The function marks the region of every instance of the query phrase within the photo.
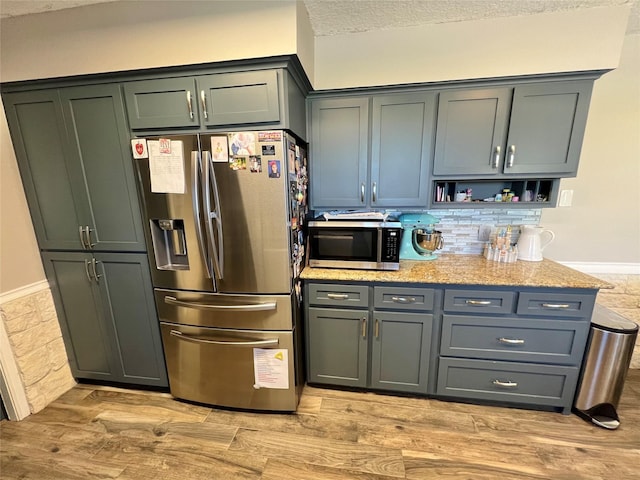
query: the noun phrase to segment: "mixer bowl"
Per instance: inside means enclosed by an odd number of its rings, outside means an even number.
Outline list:
[[[438,231],[427,232],[426,230],[417,228],[412,231],[412,244],[417,253],[427,256],[432,254],[434,251],[442,248],[444,243],[442,237],[442,233]]]

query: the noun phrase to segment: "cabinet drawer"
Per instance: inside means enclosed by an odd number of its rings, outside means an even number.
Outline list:
[[[554,406],[570,408],[576,387],[579,371],[578,367],[570,367],[530,364],[447,358],[440,358],[436,393],[443,396],[504,402]]]
[[[556,294],[543,292],[539,293],[533,292],[534,293],[527,292],[525,293],[520,293],[517,308],[517,314],[522,315],[550,316],[555,317],[581,317],[590,318],[595,302],[595,295],[583,294],[564,294],[560,293]]]
[[[308,298],[307,300],[309,305],[317,305],[345,307],[361,307],[368,308],[369,300],[369,287],[360,285],[322,284],[309,284],[307,290]]]
[[[407,310],[420,311],[429,311],[433,310],[434,296],[434,289],[414,288],[392,287],[374,287],[374,308],[379,309]]]
[[[495,318],[449,315],[443,315],[443,321],[441,343],[441,355],[460,357],[574,365],[578,365],[582,358],[589,329],[588,321],[583,322],[556,320],[526,320],[511,318]]]
[[[516,293],[507,291],[460,290],[449,289],[445,291],[444,304],[444,311],[468,313],[478,313],[501,314],[512,313],[515,303]]]

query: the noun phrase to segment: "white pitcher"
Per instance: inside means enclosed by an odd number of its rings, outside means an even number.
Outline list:
[[[518,259],[528,261],[542,261],[543,259],[542,252],[546,246],[550,244],[554,239],[555,235],[551,230],[547,230],[540,226],[521,226],[521,233],[517,243],[518,251]],[[543,242],[542,235],[547,236]]]

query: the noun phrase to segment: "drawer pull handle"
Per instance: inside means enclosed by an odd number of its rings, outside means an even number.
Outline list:
[[[508,345],[522,345],[526,342],[522,339],[512,339],[501,337],[497,339],[500,343]]]
[[[466,304],[471,305],[478,306],[482,306],[491,305],[492,302],[489,300],[466,300]]]
[[[496,379],[492,381],[493,385],[500,387],[509,388],[514,388],[518,386],[518,382],[506,381],[501,381]]]
[[[546,308],[557,309],[565,309],[570,307],[570,305],[568,304],[554,304],[544,303],[543,302],[542,307]]]
[[[328,298],[336,300],[345,300],[349,298],[349,296],[348,294],[344,294],[328,293],[327,296]]]
[[[417,298],[413,297],[401,297],[393,296],[391,298],[393,302],[406,304],[407,303],[415,303]]]

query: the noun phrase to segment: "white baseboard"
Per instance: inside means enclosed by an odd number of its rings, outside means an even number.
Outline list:
[[[0,293],[0,305],[19,298],[36,293],[43,290],[49,289],[49,284],[47,280],[43,280],[38,282],[15,289],[4,293]]]
[[[640,275],[640,263],[617,263],[595,262],[568,262],[561,261],[557,262],[566,266],[587,274],[609,274],[616,275],[614,274],[627,275]]]

